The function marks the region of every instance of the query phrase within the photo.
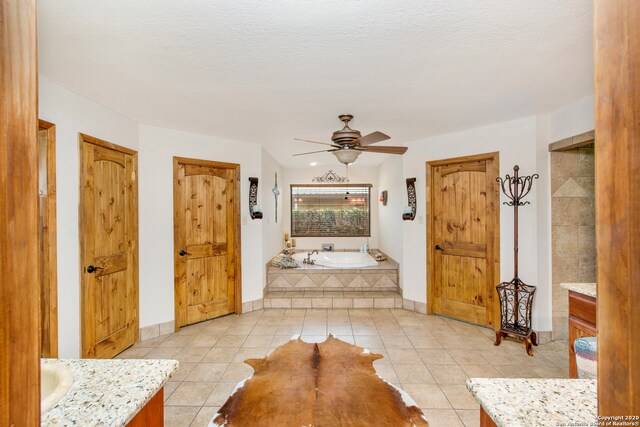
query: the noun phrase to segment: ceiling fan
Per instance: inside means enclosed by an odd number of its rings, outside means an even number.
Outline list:
[[[324,152],[330,152],[335,155],[341,163],[348,165],[354,162],[362,152],[366,152],[390,154],[403,154],[407,151],[408,147],[390,146],[371,146],[371,145],[391,138],[383,133],[378,131],[362,136],[360,131],[349,128],[349,122],[353,119],[353,115],[344,114],[337,117],[345,124],[342,129],[334,132],[331,139],[333,143],[328,143],[295,138],[295,140],[312,143],[326,145],[332,147],[331,149],[295,154],[293,156],[298,156]]]

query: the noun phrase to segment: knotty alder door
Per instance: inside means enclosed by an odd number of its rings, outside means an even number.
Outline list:
[[[174,158],[174,222],[175,304],[176,330],[183,326],[240,311],[240,200],[239,165],[235,164],[180,158]]]
[[[430,312],[481,325],[496,326],[499,309],[495,287],[499,284],[499,196],[496,178],[499,173],[497,152],[427,163],[427,194],[429,217],[429,227],[427,232],[428,276],[428,308]]]
[[[138,267],[137,158],[137,152],[80,133],[81,172],[80,203],[81,276],[82,356],[90,358],[111,358],[136,342],[138,335]]]

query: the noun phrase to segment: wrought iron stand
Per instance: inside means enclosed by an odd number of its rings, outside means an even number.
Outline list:
[[[533,356],[532,344],[538,346],[537,335],[531,328],[532,305],[536,287],[524,283],[518,276],[518,207],[531,203],[522,201],[530,191],[534,180],[539,178],[538,174],[522,177],[518,175],[519,165],[513,168],[514,176],[507,174],[505,178],[498,177],[496,181],[500,182],[502,191],[509,200],[503,204],[514,207],[514,278],[509,282],[504,282],[496,287],[499,296],[501,313],[501,328],[496,333],[496,340],[494,345],[499,346],[503,337],[511,336],[524,341],[526,350],[529,355]]]

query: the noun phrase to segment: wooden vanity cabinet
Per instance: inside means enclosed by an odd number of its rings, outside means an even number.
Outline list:
[[[164,388],[161,388],[151,399],[135,416],[125,427],[137,427],[160,426],[164,426]]]
[[[583,337],[592,337],[596,336],[596,298],[573,291],[569,291],[569,378],[578,378],[575,353],[573,344],[576,339]]]

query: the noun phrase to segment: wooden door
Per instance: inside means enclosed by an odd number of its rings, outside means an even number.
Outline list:
[[[428,266],[429,270],[428,297],[429,312],[443,315],[480,325],[497,326],[498,307],[495,286],[499,284],[499,197],[496,179],[499,173],[497,153],[486,154],[427,163],[427,197],[429,201],[429,225],[427,240]]]
[[[135,343],[138,337],[138,279],[137,168],[137,152],[86,135],[80,134],[81,169],[80,204],[81,278],[82,356],[92,358],[111,358]]]
[[[56,358],[58,354],[57,269],[56,206],[55,125],[39,119],[38,140],[39,207],[40,235],[40,305],[41,357]]]
[[[179,158],[174,158],[174,242],[176,331],[182,326],[240,311],[240,206],[239,184],[240,165],[234,164]]]

